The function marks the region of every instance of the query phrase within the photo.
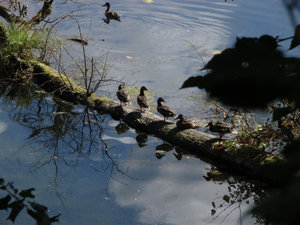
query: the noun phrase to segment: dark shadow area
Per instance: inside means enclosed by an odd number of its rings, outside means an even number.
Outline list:
[[[300,78],[300,57],[287,57],[279,48],[280,42],[284,41],[291,40],[289,50],[298,47],[300,43],[300,25],[296,25],[296,19],[295,14],[300,12],[299,1],[282,1],[288,10],[291,21],[295,28],[294,36],[280,39],[266,34],[259,37],[247,37],[237,38],[234,47],[226,49],[211,59],[204,68],[207,72],[204,76],[189,77],[181,87],[196,87],[206,90],[210,97],[214,98],[229,106],[240,107],[246,109],[266,109],[268,106],[274,120],[269,122],[268,128],[282,132],[279,141],[280,145],[276,146],[274,152],[279,151],[286,160],[271,166],[265,166],[262,173],[275,175],[276,179],[275,183],[278,188],[274,191],[263,201],[253,208],[252,212],[264,220],[266,224],[298,224],[300,219],[298,203],[300,199],[299,189],[300,185],[299,173],[300,167],[299,121],[300,109],[300,96],[299,92]],[[268,139],[270,143],[274,141],[274,138],[269,131]],[[261,137],[254,137],[258,139]]]
[[[185,81],[182,87],[191,87],[196,86],[207,91],[211,97],[215,98],[228,105],[249,108],[258,107],[265,108],[268,103],[279,98],[286,98],[295,101],[299,107],[300,99],[296,93],[297,88],[300,81],[300,58],[285,57],[283,53],[278,48],[279,44],[278,39],[269,35],[263,35],[257,38],[244,37],[237,39],[234,47],[223,50],[222,53],[215,55],[203,68],[209,72],[204,76],[191,77]]]
[[[165,156],[166,153],[174,149],[174,146],[168,143],[164,142],[163,144],[157,145],[155,149],[156,151],[155,155],[157,159],[160,159]]]
[[[146,143],[148,139],[148,137],[146,133],[141,132],[137,132],[136,140],[138,144],[139,147],[141,148],[146,146],[147,145]]]
[[[121,135],[119,134],[124,134],[125,133],[130,129],[128,125],[124,123],[119,123],[115,128],[115,129],[117,133],[117,134]]]
[[[19,191],[13,184],[13,182],[7,182],[2,178],[0,178],[0,190],[1,196],[6,195],[6,196],[0,199],[0,210],[8,211],[9,215],[7,219],[14,223],[19,214],[24,210],[26,210],[27,214],[33,218],[38,225],[49,225],[55,222],[59,222],[60,213],[53,217],[49,217],[48,212],[48,208],[41,204],[29,199],[35,199],[35,195],[32,193],[36,190],[33,188],[28,189]]]
[[[212,201],[211,206],[212,204],[211,214],[212,218],[207,224],[213,224],[219,221],[218,224],[224,223],[230,214],[238,212],[239,216],[238,218],[239,224],[243,224],[244,215],[242,214],[242,210],[243,204],[249,205],[253,201],[255,205],[256,205],[263,201],[268,195],[268,191],[269,187],[264,184],[257,181],[251,180],[245,180],[245,178],[240,177],[231,175],[225,172],[221,172],[213,166],[207,171],[207,175],[203,177],[209,182],[213,182],[220,185],[227,185],[227,193],[222,194],[218,194]],[[258,215],[253,214],[256,224],[265,224],[265,220]]]

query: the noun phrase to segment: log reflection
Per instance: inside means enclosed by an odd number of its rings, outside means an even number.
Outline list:
[[[70,167],[75,168],[81,160],[89,160],[91,168],[95,171],[108,171],[109,175],[108,182],[112,177],[115,171],[129,177],[119,166],[117,161],[110,154],[109,147],[102,138],[104,130],[102,125],[105,121],[105,117],[97,113],[87,107],[77,106],[52,97],[42,92],[36,91],[36,87],[28,85],[22,84],[12,86],[7,82],[2,82],[0,89],[0,96],[3,100],[2,109],[10,113],[10,118],[28,129],[27,142],[30,146],[37,148],[37,152],[42,152],[40,159],[35,162],[32,166],[32,170],[38,170],[46,166],[51,166],[55,168],[54,187],[57,195],[63,204],[63,199],[58,190],[58,179],[61,167]],[[122,132],[128,128],[121,124],[118,128],[122,128]]]

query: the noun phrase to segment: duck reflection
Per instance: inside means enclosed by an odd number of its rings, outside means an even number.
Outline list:
[[[156,152],[155,154],[157,159],[160,159],[166,155],[164,154],[174,149],[174,146],[168,143],[164,142],[164,143],[157,146],[156,147]]]
[[[138,144],[139,147],[141,148],[146,146],[147,145],[146,143],[148,139],[148,137],[145,133],[139,132],[138,133],[137,137],[136,135],[136,140]]]
[[[191,154],[190,152],[180,147],[176,146],[175,147],[175,153],[173,153],[173,154],[177,160],[181,160],[184,154],[185,155],[187,159]]]
[[[123,123],[119,123],[115,128],[115,129],[119,135],[122,134],[126,133],[129,129],[129,126],[127,124]]]

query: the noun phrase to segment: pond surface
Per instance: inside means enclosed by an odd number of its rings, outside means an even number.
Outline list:
[[[53,101],[49,96],[35,92],[33,87],[25,85],[14,87],[8,86],[2,86],[0,104],[0,139],[1,143],[0,160],[0,169],[2,178],[13,183],[14,187],[20,190],[34,188],[35,201],[48,207],[48,213],[51,217],[60,213],[60,224],[218,224],[223,221],[223,224],[239,224],[240,219],[247,223],[254,223],[255,219],[244,216],[255,199],[259,199],[261,192],[254,184],[226,174],[218,173],[206,160],[163,142],[159,139],[136,132],[125,125],[113,120],[108,116],[97,114],[79,106],[74,106],[57,100]],[[23,210],[16,219],[15,224],[32,224],[32,220]],[[6,219],[9,214],[5,211],[0,211],[0,224],[10,224]],[[3,191],[0,196],[4,197],[7,193]]]
[[[38,93],[26,86],[17,88],[5,86],[1,90],[0,109],[0,161],[1,176],[7,181],[13,181],[16,188],[21,189],[35,188],[35,201],[48,207],[48,212],[51,217],[60,213],[60,224],[218,224],[255,224],[257,219],[245,215],[262,192],[254,190],[255,184],[224,174],[215,173],[208,161],[198,156],[190,155],[182,149],[169,145],[157,138],[138,133],[106,115],[97,115],[79,106],[73,106],[53,99],[42,93]],[[122,22],[112,21],[108,24],[103,21],[105,9],[101,5],[105,2],[88,0],[78,4],[73,1],[55,1],[52,19],[73,11],[81,26],[83,36],[88,40],[87,55],[100,60],[102,55],[108,53],[109,75],[116,80],[122,80],[128,86],[146,86],[153,94],[155,99],[161,95],[174,110],[204,122],[213,116],[214,105],[202,99],[205,94],[196,89],[179,90],[184,80],[193,75],[199,74],[199,68],[212,57],[213,53],[231,46],[237,36],[259,36],[263,34],[285,37],[294,34],[281,1],[271,0],[263,2],[257,0],[247,1],[210,1],[196,0],[182,1],[176,0],[154,1],[150,4],[140,0],[115,0],[111,3],[112,9],[120,13]],[[65,38],[79,37],[77,23],[69,17],[56,26],[57,34]],[[114,82],[102,88],[97,93],[116,99],[115,94],[118,83]],[[32,224],[33,220],[23,211],[17,218],[15,224]],[[75,58],[80,60],[82,56],[81,47],[69,41]],[[6,220],[8,213],[0,210],[0,224],[11,224]],[[29,2],[38,8],[41,4],[34,1]],[[286,50],[289,44],[283,43],[282,48]],[[32,15],[36,12],[32,10],[28,15]]]

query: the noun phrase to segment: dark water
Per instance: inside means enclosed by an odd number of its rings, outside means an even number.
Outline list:
[[[0,162],[1,177],[8,181],[13,181],[15,187],[21,190],[33,187],[36,201],[48,207],[48,215],[53,216],[61,213],[60,224],[226,224],[255,224],[256,219],[245,215],[259,197],[254,188],[254,184],[223,174],[211,175],[212,167],[207,160],[189,154],[183,150],[168,145],[159,139],[141,134],[112,119],[107,115],[98,115],[80,106],[75,106],[56,100],[42,93],[38,93],[26,86],[11,88],[4,85],[0,101]],[[81,1],[85,4],[76,4],[72,1],[57,1],[54,5],[54,18],[73,10],[80,23],[84,37],[90,41],[87,50],[89,57],[101,58],[101,55],[108,53],[109,75],[118,80],[123,80],[127,86],[138,86],[145,85],[153,92],[154,97],[163,96],[171,107],[177,111],[202,121],[211,117],[215,106],[202,100],[205,94],[195,89],[179,90],[182,83],[187,77],[197,74],[203,65],[198,53],[206,63],[215,52],[231,46],[237,36],[259,36],[265,33],[285,37],[294,33],[280,1],[270,0],[266,2],[256,1],[230,1],[226,3],[222,1],[158,1],[148,4],[141,0],[117,0],[112,2],[112,9],[120,12],[122,22],[111,21],[108,25],[102,21],[104,9],[99,1]],[[76,23],[70,17],[57,25],[57,34],[66,38],[79,36]],[[116,82],[102,88],[97,92],[115,98]],[[33,224],[33,220],[23,210],[17,218],[15,224]],[[79,46],[69,43],[76,58],[82,57]],[[8,213],[0,210],[0,224],[11,224],[6,220]],[[287,50],[288,44],[283,43],[282,48]],[[41,4],[33,0],[37,7]]]

